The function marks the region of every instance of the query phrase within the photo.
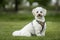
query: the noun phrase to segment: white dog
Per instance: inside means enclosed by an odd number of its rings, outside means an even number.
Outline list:
[[[39,36],[45,36],[46,24],[44,16],[46,15],[46,9],[45,9],[41,7],[36,7],[38,8],[34,8],[32,11],[33,14],[35,18],[34,20],[25,26],[25,27],[20,30],[15,31],[11,34],[14,36],[30,36],[34,35]]]

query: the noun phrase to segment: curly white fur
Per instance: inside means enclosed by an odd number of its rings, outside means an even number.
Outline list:
[[[41,7],[37,7],[33,9],[32,12],[35,18],[34,20],[25,26],[23,26],[25,27],[20,30],[15,31],[11,34],[14,36],[33,36],[30,34],[35,34],[37,36],[45,36],[46,24],[47,23],[45,23],[44,28],[41,34],[40,30],[41,31],[42,30],[42,26],[35,20],[37,20],[41,22],[45,22],[45,20],[44,16],[46,15],[46,9],[45,9]]]

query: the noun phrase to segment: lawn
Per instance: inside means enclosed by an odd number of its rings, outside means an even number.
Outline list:
[[[12,32],[16,30],[19,30],[25,26],[23,25],[25,25],[32,21],[34,17],[33,16],[29,14],[30,15],[26,14],[22,15],[23,14],[15,15],[12,14],[11,16],[10,14],[8,15],[3,14],[5,15],[0,15],[0,40],[60,40],[60,20],[59,16],[50,16],[52,17],[48,16],[46,18],[47,27],[46,32],[46,36],[42,37],[33,36],[31,37],[16,37],[12,36]]]

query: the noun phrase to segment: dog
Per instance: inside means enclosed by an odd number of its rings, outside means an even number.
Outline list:
[[[40,36],[45,36],[46,26],[45,18],[47,10],[41,7],[37,7],[33,9],[32,12],[35,18],[33,21],[28,24],[23,28],[20,30],[15,31],[11,34],[14,36],[25,36],[29,37],[33,35]]]

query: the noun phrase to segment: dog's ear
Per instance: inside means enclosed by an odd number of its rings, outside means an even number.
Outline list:
[[[33,9],[32,12],[35,17],[35,9]]]
[[[42,9],[44,10],[44,16],[46,16],[47,10],[46,9]]]

